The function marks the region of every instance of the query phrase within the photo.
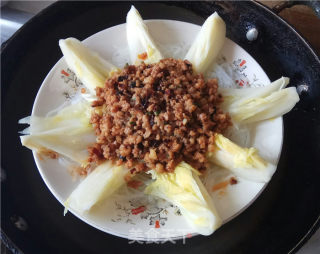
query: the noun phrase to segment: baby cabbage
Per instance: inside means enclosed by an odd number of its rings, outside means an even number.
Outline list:
[[[194,70],[199,73],[204,73],[217,57],[223,47],[226,35],[226,25],[222,18],[216,12],[209,16],[205,22],[202,26],[200,31],[195,39],[186,56],[185,55],[185,59],[189,60],[193,65]]]
[[[70,208],[80,213],[84,213],[90,211],[91,208],[96,205],[103,201],[110,196],[123,185],[125,184],[124,176],[129,172],[125,167],[121,166],[117,166],[113,165],[111,161],[106,161],[93,170],[76,188],[71,194],[65,203],[65,214],[69,208]]]
[[[224,104],[230,105],[235,102],[244,99],[249,99],[267,96],[276,91],[278,91],[284,88],[289,84],[290,80],[290,79],[286,77],[282,77],[277,80],[273,82],[268,85],[261,87],[243,88],[239,89],[231,88],[219,87],[219,92],[223,95],[224,99]]]
[[[281,116],[285,114],[291,110],[299,100],[298,94],[295,87],[285,88],[289,82],[288,78],[283,77],[265,87],[237,89],[221,88],[219,90],[224,97],[224,103],[222,104],[222,108],[229,113],[234,123],[246,124],[264,120]]]
[[[138,64],[142,61],[148,64],[155,63],[161,60],[163,57],[149,33],[148,29],[136,8],[132,5],[131,8],[127,15],[126,22],[127,40],[129,48],[130,56],[132,64]],[[146,56],[142,55],[146,52]]]
[[[270,180],[276,169],[276,166],[266,161],[259,156],[257,149],[253,148],[243,148],[237,145],[222,135],[220,134],[216,134],[215,141],[215,146],[214,151],[208,151],[208,158],[212,163],[222,167],[228,169],[235,174],[248,180],[258,182],[267,182]]]
[[[222,222],[207,191],[199,178],[198,172],[185,162],[181,162],[172,173],[161,173],[159,174],[152,170],[152,174],[155,181],[148,185],[145,190],[145,193],[167,200],[180,208],[182,214],[191,227],[198,233],[204,235],[210,235],[220,226]]]
[[[60,110],[53,116],[42,117],[34,116],[28,117],[20,120],[19,123],[30,124],[29,128],[25,129],[22,133],[27,135],[20,137],[22,144],[30,149],[39,153],[46,150],[51,150],[67,157],[81,165],[85,164],[88,157],[87,147],[95,142],[96,137],[93,129],[90,123],[91,107],[87,102],[81,101],[70,105]]]
[[[95,95],[95,87],[103,87],[107,78],[114,72],[118,70],[115,66],[105,60],[96,53],[87,47],[78,40],[74,38],[68,38],[63,40],[59,40],[59,45],[69,68],[74,71],[76,75],[82,82],[91,93]]]

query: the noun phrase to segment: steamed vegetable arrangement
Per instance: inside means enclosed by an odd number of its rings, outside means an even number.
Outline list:
[[[87,101],[81,100],[70,105],[58,111],[53,116],[41,117],[32,116],[21,120],[20,123],[27,123],[31,126],[24,131],[21,140],[23,145],[39,153],[45,150],[50,150],[58,153],[84,166],[88,157],[87,147],[95,141],[94,131],[89,122],[92,109]],[[222,222],[207,191],[199,178],[199,172],[186,163],[181,161],[173,173],[165,173],[159,174],[153,170],[149,171],[153,180],[145,189],[145,193],[164,199],[178,206],[183,216],[195,232],[204,235],[210,235],[220,226]],[[288,78],[283,77],[267,86],[256,88],[232,89],[220,88],[220,92],[225,98],[222,108],[231,115],[233,123],[237,126],[256,122],[281,116],[290,111],[299,100],[297,93],[295,88],[286,88],[289,82]],[[210,162],[230,170],[236,175],[249,180],[259,182],[268,182],[276,170],[276,166],[260,157],[256,148],[242,148],[222,135],[217,133],[215,141],[215,149],[208,152],[208,158]],[[116,166],[107,161],[100,165],[82,181],[65,202],[66,210],[70,208],[74,211],[80,213],[90,212],[92,207],[105,200],[125,183],[124,177],[129,170],[122,166]],[[76,39],[69,38],[58,42],[68,65],[82,81],[91,96],[95,96],[95,88],[103,86],[105,81],[117,68]],[[226,35],[226,25],[216,12],[206,20],[185,57],[192,63],[195,71],[204,73],[217,57],[223,46]],[[161,53],[149,33],[138,11],[132,6],[127,16],[127,34],[130,53],[131,63],[136,64],[142,61],[141,55],[146,52],[147,58],[143,59],[146,63],[155,63],[163,58]]]

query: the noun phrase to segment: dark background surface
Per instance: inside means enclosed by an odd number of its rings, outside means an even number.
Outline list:
[[[165,251],[169,253],[181,252],[186,253],[287,253],[302,239],[313,226],[320,214],[320,204],[319,200],[320,188],[318,182],[320,178],[320,67],[319,60],[291,29],[273,15],[254,4],[245,2],[212,4],[208,3],[168,3],[164,4],[152,3],[139,3],[135,5],[145,19],[155,19],[160,18],[180,20],[200,24],[216,9],[227,23],[227,36],[248,51],[258,62],[272,80],[285,76],[290,76],[292,85],[297,86],[303,84],[308,85],[309,91],[301,96],[301,100],[293,111],[284,117],[284,145],[277,172],[261,196],[244,212],[218,230],[210,237],[199,236],[187,240],[185,245],[180,240],[175,244],[128,244],[128,240],[115,237],[92,228],[70,214],[62,217],[63,208],[48,190],[37,171],[31,152],[20,145],[18,131],[23,128],[17,124],[18,119],[30,114],[35,96],[44,78],[61,55],[58,45],[58,38],[75,37],[81,40],[97,32],[125,21],[126,14],[130,7],[128,3],[70,3],[64,2],[55,4],[33,19],[3,47],[1,56],[2,64],[1,86],[2,120],[2,141],[1,145],[2,167],[6,176],[1,185],[2,211],[1,217],[2,229],[8,237],[25,253],[109,253],[129,251],[133,253],[151,252],[158,253]],[[255,42],[249,43],[245,36],[247,29],[254,25],[259,29],[260,35]],[[22,216],[28,225],[27,230],[19,230],[15,225],[17,216]]]

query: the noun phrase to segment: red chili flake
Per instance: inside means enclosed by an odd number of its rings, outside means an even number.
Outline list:
[[[241,86],[245,85],[244,84],[244,81],[242,79],[239,84]]]
[[[236,178],[232,177],[230,179],[230,185],[233,185],[238,183],[238,180]]]
[[[229,183],[228,181],[224,181],[222,182],[221,182],[217,184],[212,187],[212,191],[216,191],[227,187]]]
[[[240,62],[240,67],[241,67],[247,62],[244,60],[242,60],[241,64]]]
[[[145,209],[145,206],[141,206],[137,208],[131,210],[131,213],[134,215],[136,215],[145,211],[146,207]]]
[[[143,182],[135,180],[132,180],[128,182],[127,185],[127,186],[132,188],[137,189],[144,184],[143,183]]]
[[[61,73],[62,74],[66,76],[69,76],[69,73],[65,72],[67,71],[62,70]]]
[[[158,219],[155,223],[155,228],[160,228],[160,224]]]
[[[142,60],[146,60],[148,56],[147,53],[148,52],[145,52],[141,54],[138,54],[138,58]]]
[[[136,169],[137,168],[134,168],[130,170],[130,173],[133,175],[135,173]]]
[[[170,89],[166,89],[165,92],[166,95],[171,96],[172,94],[172,90]]]
[[[193,237],[192,236],[192,234],[191,233],[187,233],[186,237],[189,238]]]
[[[236,83],[240,82],[238,81],[240,80],[236,80]]]

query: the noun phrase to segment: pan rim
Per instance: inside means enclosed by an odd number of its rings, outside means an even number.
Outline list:
[[[260,7],[277,18],[294,32],[300,39],[308,48],[311,52],[317,62],[320,64],[319,56],[317,55],[312,47],[308,41],[288,23],[282,18],[276,14],[271,10],[267,7],[260,3],[258,3],[254,1],[252,1],[255,5]],[[44,9],[32,18],[23,26],[18,30],[15,33],[10,39],[6,41],[4,45],[1,48],[1,54],[5,51],[6,51],[7,46],[14,40],[15,40],[17,36],[21,34],[27,24],[30,25],[30,23],[34,23],[38,18],[43,16],[49,11],[56,6],[60,4],[59,2],[55,2]],[[320,226],[320,213],[318,217],[312,226],[308,231],[301,239],[293,248],[289,253],[293,253],[297,251],[310,239],[313,234]],[[1,227],[1,239],[3,236],[11,241],[15,247],[17,251],[20,251],[20,253],[23,253],[10,239],[5,233],[2,226]],[[186,9],[188,8],[184,7],[182,7]]]

